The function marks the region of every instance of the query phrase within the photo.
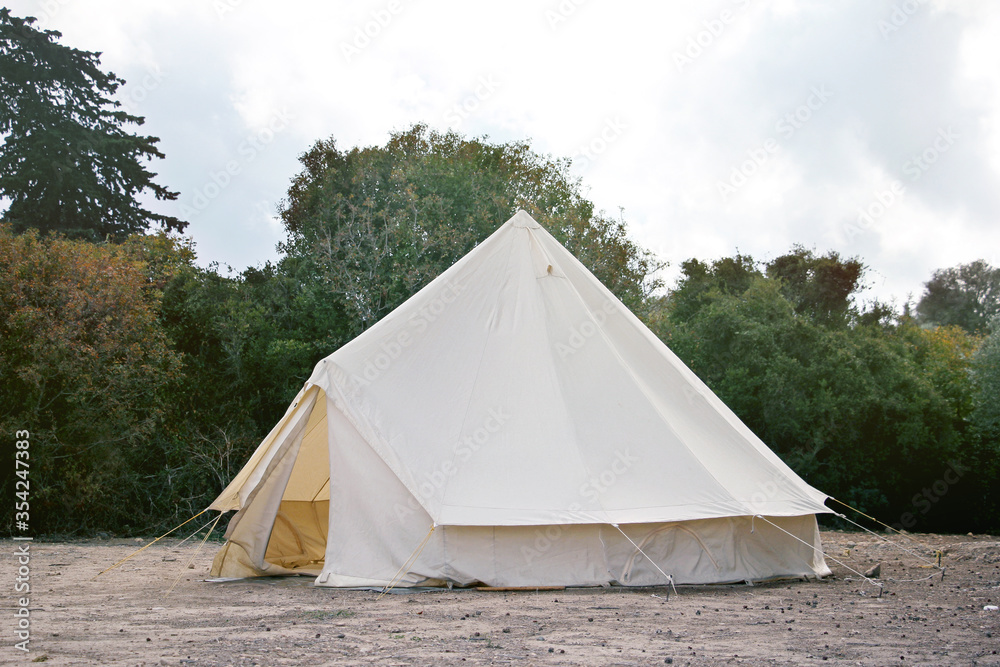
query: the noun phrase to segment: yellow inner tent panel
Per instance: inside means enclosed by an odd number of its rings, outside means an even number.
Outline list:
[[[329,495],[330,474],[327,420],[327,399],[321,391],[306,426],[296,460],[283,494],[270,536],[264,558],[266,562],[307,574],[318,574],[323,568],[326,548],[329,518]]]

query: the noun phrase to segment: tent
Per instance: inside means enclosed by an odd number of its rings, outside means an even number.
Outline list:
[[[211,572],[222,577],[299,574],[315,576],[317,585],[332,587],[470,585],[516,587],[730,582],[830,574],[821,553],[816,513],[827,512],[826,495],[809,486],[758,439],[653,333],[526,212],[520,211],[471,252],[367,331],[320,362],[289,408],[243,468],[210,507],[221,511],[236,510]]]

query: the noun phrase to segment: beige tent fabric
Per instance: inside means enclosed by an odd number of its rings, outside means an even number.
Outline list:
[[[820,546],[814,513],[826,511],[824,494],[809,486],[768,449],[674,354],[523,210],[459,262],[362,335],[321,361],[287,413],[212,507],[219,510],[238,509],[212,571],[227,577],[290,572],[316,574],[319,586],[385,585],[400,566],[412,560],[402,584],[570,585],[664,583],[649,558],[678,581],[705,582],[826,574],[826,566],[809,545]],[[760,514],[799,538],[802,543],[758,519],[751,529],[751,516]]]
[[[662,585],[666,583],[657,566],[672,576],[677,584],[755,581],[791,576],[824,576],[830,574],[822,558],[810,546],[821,547],[814,515],[795,517],[770,517],[770,521],[805,541],[798,543],[767,522],[757,519],[751,533],[751,518],[744,517],[622,526],[628,538],[608,524],[583,524],[517,527],[448,526],[435,528],[432,538],[400,582],[399,586],[434,586],[449,582],[458,585],[481,584],[500,587],[628,585],[632,586]],[[363,567],[344,567],[337,562],[326,568],[316,582],[324,586],[386,586],[410,554],[402,543],[394,559],[371,552]]]

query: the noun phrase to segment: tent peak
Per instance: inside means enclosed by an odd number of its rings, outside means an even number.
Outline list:
[[[519,209],[515,215],[508,221],[513,227],[528,228],[541,228],[540,224],[529,214],[524,209]]]

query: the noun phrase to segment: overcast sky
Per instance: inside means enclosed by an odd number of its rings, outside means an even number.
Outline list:
[[[148,120],[142,131],[160,137],[165,159],[152,164],[159,183],[181,192],[178,202],[157,209],[189,220],[201,265],[214,262],[240,269],[279,257],[275,245],[284,237],[275,210],[298,168],[297,157],[319,138],[335,137],[340,147],[383,144],[390,133],[418,122],[500,142],[527,139],[539,153],[575,158],[574,170],[597,207],[616,214],[621,207],[634,239],[671,263],[669,282],[685,258],[713,259],[739,251],[766,260],[796,245],[861,257],[870,268],[871,297],[918,297],[932,270],[982,258],[1000,266],[1000,2],[879,0],[665,3],[594,0],[482,3],[441,0],[328,2],[241,0],[18,0],[6,3],[16,15],[35,15],[43,27],[63,32],[63,44],[103,53],[102,64],[128,81],[122,97],[130,109]]]

